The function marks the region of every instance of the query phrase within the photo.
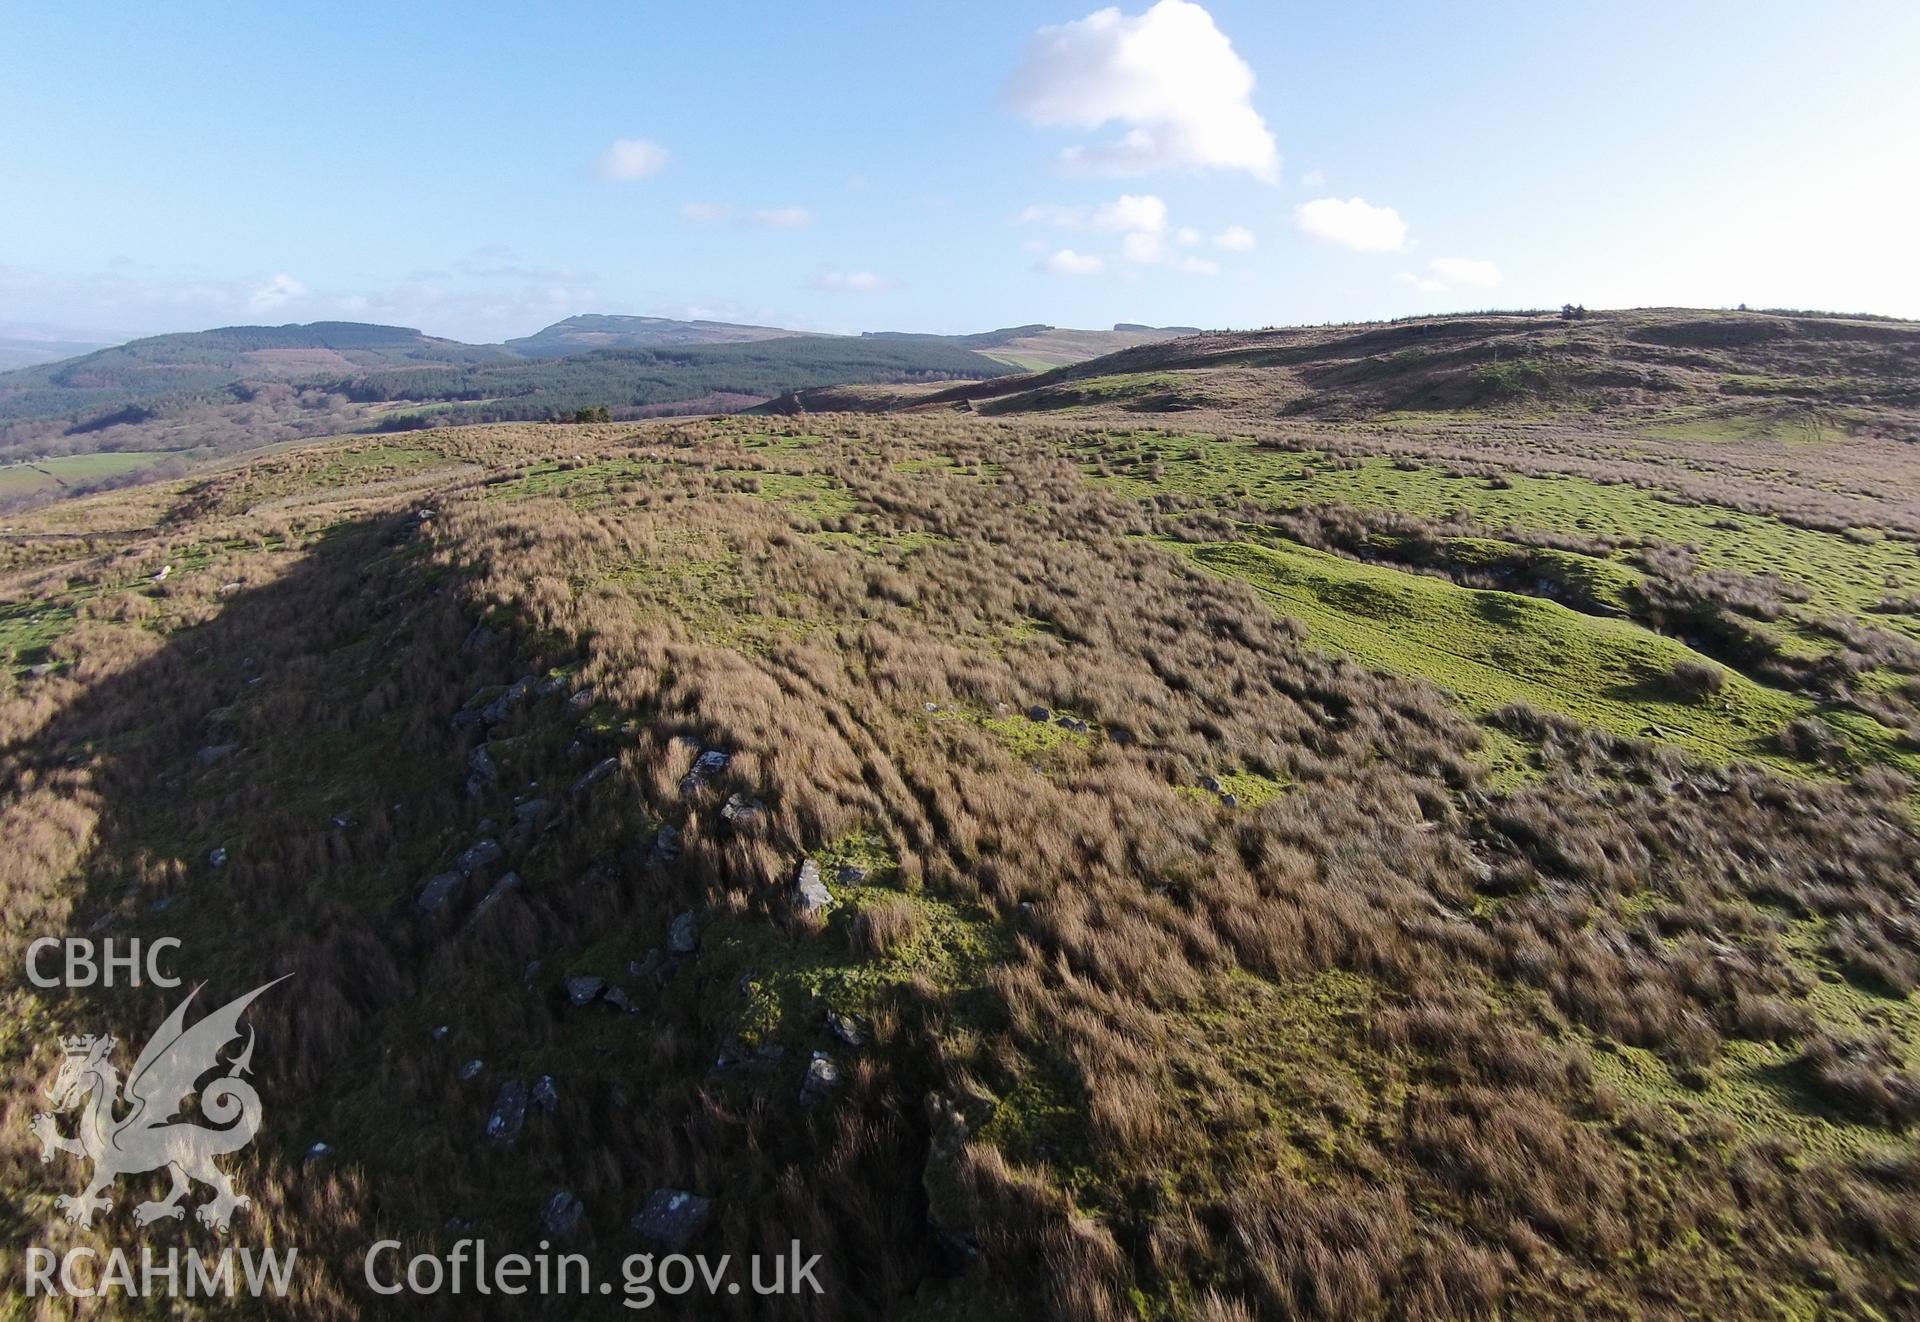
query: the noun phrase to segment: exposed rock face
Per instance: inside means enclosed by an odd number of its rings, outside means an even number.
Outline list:
[[[416,899],[416,907],[422,912],[430,913],[440,909],[466,879],[464,874],[458,871],[447,871],[434,876],[425,883]]]
[[[536,682],[533,677],[529,676],[515,681],[508,689],[485,708],[481,714],[482,721],[489,726],[503,723],[526,701]]]
[[[234,743],[223,743],[204,746],[196,752],[193,759],[196,766],[203,769],[214,766],[230,757],[237,750],[238,745]]]
[[[680,856],[681,848],[678,831],[670,825],[663,825],[656,834],[649,850],[648,859],[651,865],[663,867],[670,864]]]
[[[614,757],[608,757],[595,764],[592,768],[573,783],[569,793],[575,796],[583,794],[600,781],[611,775],[617,767],[619,761]]]
[[[504,1144],[510,1144],[516,1139],[524,1126],[528,1097],[526,1085],[519,1080],[509,1079],[501,1084],[487,1122],[486,1133],[489,1139]]]
[[[482,744],[474,749],[468,759],[469,774],[466,783],[466,791],[469,797],[478,797],[497,781],[498,770],[486,746]]]
[[[668,949],[676,955],[690,955],[698,949],[699,941],[697,916],[691,911],[686,911],[675,918],[671,923],[668,935]]]
[[[594,975],[578,975],[566,978],[564,985],[570,1004],[576,1007],[586,1006],[599,997],[605,986],[604,979]]]
[[[488,912],[506,895],[519,888],[522,884],[521,879],[516,872],[509,872],[500,877],[493,885],[475,908],[469,920],[470,924],[477,921]]]
[[[681,782],[680,789],[683,798],[694,798],[713,777],[726,769],[732,756],[723,750],[709,749],[702,752],[695,761],[691,769]]]
[[[544,1232],[556,1239],[569,1238],[578,1231],[585,1214],[584,1204],[568,1190],[562,1189],[556,1191],[548,1200],[542,1212],[541,1222]]]
[[[488,838],[476,841],[455,860],[454,868],[464,876],[470,876],[498,861],[504,855],[498,841]]]
[[[713,1212],[712,1200],[685,1191],[662,1188],[654,1190],[640,1211],[629,1221],[630,1228],[646,1240],[678,1250],[682,1249],[710,1222]]]
[[[801,914],[811,916],[821,913],[832,904],[832,896],[822,881],[818,864],[809,857],[802,862],[795,883],[795,904]]]
[[[836,1063],[824,1053],[817,1051],[809,1062],[807,1073],[801,1089],[799,1099],[802,1106],[811,1107],[824,1100],[839,1088],[843,1081],[843,1075]]]
[[[764,806],[757,800],[740,793],[735,793],[729,797],[721,811],[721,817],[737,828],[744,828],[753,824],[764,812]]]

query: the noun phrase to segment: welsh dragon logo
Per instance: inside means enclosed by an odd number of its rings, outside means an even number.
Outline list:
[[[133,1216],[137,1225],[185,1216],[180,1201],[195,1181],[213,1188],[216,1197],[194,1209],[199,1222],[225,1233],[235,1211],[251,1205],[213,1159],[244,1148],[260,1127],[261,1106],[257,1091],[240,1076],[249,1072],[254,1040],[251,1028],[243,1051],[224,1063],[219,1052],[240,1035],[239,1018],[250,1003],[284,977],[258,987],[187,1026],[184,1018],[200,987],[177,1006],[139,1054],[124,1087],[110,1056],[117,1042],[111,1037],[62,1037],[65,1060],[47,1094],[55,1112],[82,1111],[76,1136],[63,1136],[53,1112],[41,1112],[30,1122],[45,1164],[59,1151],[92,1160],[92,1177],[82,1193],[60,1196],[55,1203],[70,1221],[84,1228],[113,1205],[104,1193],[118,1177],[168,1169],[173,1187],[163,1199],[138,1203]],[[202,1115],[214,1128],[179,1117],[183,1107],[197,1092]],[[202,1078],[224,1066],[226,1073],[201,1085]]]

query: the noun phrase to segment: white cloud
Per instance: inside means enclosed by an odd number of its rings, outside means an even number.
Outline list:
[[[597,172],[602,179],[617,182],[633,182],[647,179],[660,172],[668,162],[669,152],[660,144],[649,139],[616,139],[598,161]]]
[[[1091,217],[1091,223],[1097,229],[1117,231],[1158,233],[1167,227],[1167,207],[1162,199],[1153,195],[1122,195],[1113,202],[1098,208]]]
[[[1165,255],[1164,240],[1158,232],[1142,231],[1128,232],[1122,239],[1122,252],[1128,261],[1139,264],[1150,264],[1160,261]]]
[[[1448,287],[1445,282],[1438,279],[1409,272],[1404,272],[1398,277],[1402,281],[1412,285],[1425,292],[1445,292]]]
[[[897,287],[898,281],[878,275],[870,271],[824,271],[808,282],[810,288],[832,292],[876,292]]]
[[[1176,232],[1175,239],[1176,243],[1184,247],[1198,246],[1203,240],[1202,232],[1191,226],[1183,226]]]
[[[1428,268],[1433,277],[1446,283],[1482,288],[1491,288],[1501,283],[1502,273],[1497,265],[1489,260],[1443,257],[1429,261]]]
[[[1309,191],[1316,190],[1324,186],[1326,182],[1326,175],[1324,170],[1317,165],[1305,171],[1301,176],[1299,182],[1301,188]]]
[[[1255,75],[1203,7],[1185,0],[1162,0],[1140,16],[1124,16],[1118,8],[1104,8],[1077,21],[1039,29],[1007,88],[1004,100],[1013,111],[1040,127],[1092,130],[1115,123],[1125,130],[1116,140],[1066,148],[1061,159],[1070,167],[1101,174],[1136,175],[1164,169],[1243,169],[1270,183],[1277,178],[1278,158],[1274,137],[1250,101]]]
[[[1105,262],[1100,256],[1080,254],[1071,249],[1062,248],[1044,260],[1036,268],[1053,274],[1074,275],[1087,275],[1096,274],[1104,270]]]
[[[1208,276],[1218,275],[1220,268],[1217,263],[1208,259],[1187,255],[1182,255],[1174,260],[1173,268],[1184,273]]]
[[[1239,225],[1230,225],[1212,236],[1211,241],[1212,246],[1223,251],[1240,252],[1252,250],[1257,242],[1255,235],[1249,228]]]
[[[814,214],[802,206],[786,206],[755,211],[750,218],[751,223],[761,228],[776,230],[795,230],[807,228],[814,223]]]
[[[1360,198],[1355,197],[1343,201],[1336,198],[1323,198],[1300,204],[1294,209],[1297,228],[1308,234],[1362,252],[1398,251],[1406,244],[1407,224],[1393,208],[1372,206]]]
[[[682,219],[690,223],[703,224],[711,224],[724,222],[731,217],[733,209],[729,204],[697,201],[684,204],[679,211]]]
[[[288,274],[277,273],[252,289],[247,300],[248,308],[254,312],[266,312],[280,307],[293,300],[305,297],[309,291],[306,285]]]

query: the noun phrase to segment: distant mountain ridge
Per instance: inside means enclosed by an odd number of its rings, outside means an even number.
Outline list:
[[[533,358],[562,357],[598,349],[645,348],[674,345],[738,343],[803,336],[810,332],[758,325],[704,320],[680,320],[650,316],[588,314],[569,317],[529,335],[504,341],[503,348]]]

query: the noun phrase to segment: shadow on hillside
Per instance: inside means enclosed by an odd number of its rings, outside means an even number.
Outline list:
[[[639,1248],[622,1227],[655,1186],[729,1191],[706,1248],[746,1252],[796,1238],[831,1246],[851,1275],[864,1254],[888,1265],[848,1292],[896,1297],[932,1257],[919,1178],[924,1136],[896,1118],[876,1130],[852,1107],[833,1115],[715,1103],[708,1094],[714,991],[689,970],[637,1019],[569,1006],[559,988],[569,955],[626,928],[658,932],[693,896],[686,878],[609,886],[577,858],[629,824],[616,813],[585,824],[543,871],[580,881],[521,887],[483,924],[415,909],[421,881],[490,827],[464,785],[477,734],[454,730],[449,718],[479,694],[564,658],[527,654],[509,621],[478,626],[459,571],[426,554],[427,538],[408,515],[345,522],[294,553],[273,580],[215,592],[205,622],[180,629],[79,692],[31,738],[0,750],[0,781],[14,791],[55,778],[49,811],[82,804],[92,817],[84,859],[71,871],[69,936],[181,943],[166,962],[186,986],[26,991],[50,1032],[113,1032],[122,1069],[196,983],[195,1016],[289,973],[245,1014],[258,1046],[250,1064],[266,1110],[261,1138],[231,1166],[280,1235],[343,1262],[375,1232],[435,1235],[453,1214],[504,1249],[530,1249],[555,1189],[574,1190],[591,1209],[578,1241],[611,1256]],[[529,1107],[514,1145],[485,1139],[502,1080],[559,1074],[558,1100]],[[52,1189],[79,1173],[69,1161],[50,1179],[34,1148],[18,1141],[5,1156],[8,1189]],[[136,1201],[163,1193],[162,1179],[122,1180],[111,1235]],[[50,1080],[58,1053],[43,1046],[30,1062],[33,1087]],[[214,590],[190,572],[145,594]],[[500,743],[544,737],[525,716]],[[550,728],[566,706],[559,694],[543,699]],[[193,1239],[193,1222],[155,1232]],[[333,1286],[347,1312],[357,1287]]]

